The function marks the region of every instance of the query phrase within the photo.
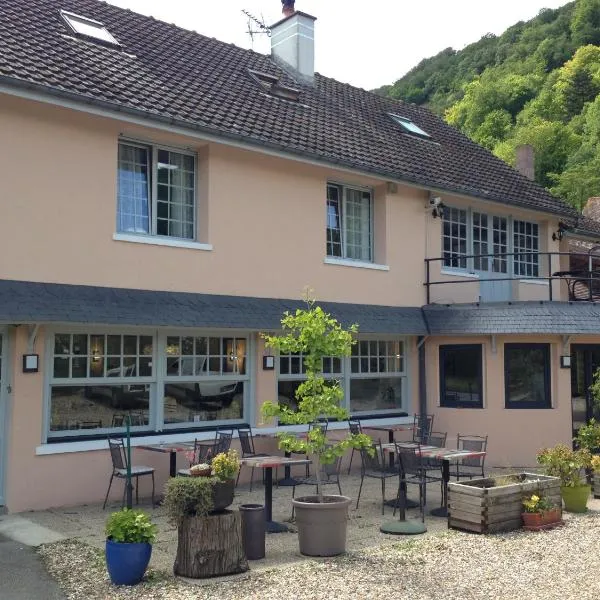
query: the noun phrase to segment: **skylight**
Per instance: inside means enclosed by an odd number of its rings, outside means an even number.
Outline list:
[[[285,99],[294,102],[298,102],[300,98],[300,90],[298,89],[283,85],[277,77],[259,71],[249,70],[249,72],[253,78],[257,81],[266,92],[273,96]]]
[[[119,43],[111,34],[101,22],[66,11],[62,10],[60,12],[62,17],[72,30],[79,35],[94,39],[109,44],[119,46]]]
[[[400,125],[406,130],[410,133],[417,135],[421,137],[430,138],[431,136],[426,132],[409,119],[393,113],[388,113],[391,118]]]

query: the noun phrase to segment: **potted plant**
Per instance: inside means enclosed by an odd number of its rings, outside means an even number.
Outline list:
[[[227,452],[218,454],[213,458],[211,463],[212,475],[193,477],[176,477],[169,479],[166,485],[163,505],[166,509],[169,520],[177,526],[178,535],[177,552],[174,567],[175,574],[194,578],[202,578],[242,572],[248,568],[241,537],[241,518],[239,512],[225,510],[234,500],[235,477],[239,468],[239,459],[236,451],[232,449]]]
[[[543,466],[546,474],[559,477],[561,481],[561,495],[567,511],[574,512],[585,512],[587,508],[587,500],[590,494],[591,487],[582,475],[582,471],[588,468],[596,472],[600,469],[600,456],[593,456],[587,448],[581,448],[574,450],[563,444],[558,444],[552,448],[542,449],[537,456],[538,463]]]
[[[335,443],[326,439],[326,435],[318,425],[322,418],[344,420],[348,419],[348,411],[341,407],[343,391],[338,381],[323,379],[322,372],[324,358],[349,356],[355,340],[353,336],[357,331],[357,325],[352,325],[347,331],[306,294],[307,309],[299,309],[293,314],[286,312],[281,321],[283,331],[281,335],[263,335],[266,347],[275,349],[282,353],[302,353],[306,377],[296,390],[297,409],[271,402],[264,402],[262,412],[264,418],[277,418],[282,425],[312,425],[305,438],[288,432],[278,432],[279,449],[307,454],[313,461],[317,484],[317,494],[293,499],[299,536],[300,553],[313,556],[331,556],[344,553],[346,545],[347,514],[350,498],[339,495],[323,495],[320,476],[323,465],[332,463],[350,448],[371,448],[372,442],[369,436],[362,434],[350,434]]]
[[[538,492],[537,494],[531,494],[523,499],[523,510],[522,514],[523,524],[526,529],[537,530],[548,528],[561,522],[561,508],[553,503],[550,499]]]
[[[111,581],[116,585],[135,585],[141,581],[149,563],[152,551],[152,545],[156,536],[156,527],[151,521],[150,517],[140,510],[132,510],[126,508],[111,514],[106,524],[105,532],[107,537],[105,551],[107,567]]]

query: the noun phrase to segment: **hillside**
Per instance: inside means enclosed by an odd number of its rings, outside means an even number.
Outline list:
[[[544,9],[532,20],[515,24],[499,36],[489,34],[458,52],[449,48],[430,58],[424,60],[394,84],[375,90],[380,94],[427,106],[450,123],[509,163],[514,163],[515,147],[526,142],[534,146],[536,153],[536,180],[578,208],[582,207],[588,197],[600,195],[600,0],[577,0],[555,10]]]

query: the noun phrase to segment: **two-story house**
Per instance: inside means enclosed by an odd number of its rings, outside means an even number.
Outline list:
[[[580,422],[592,405],[582,396],[600,356],[600,308],[592,301],[567,301],[576,278],[568,275],[567,237],[600,238],[599,229],[559,200],[424,109],[375,95],[313,72],[315,19],[283,1],[284,17],[271,27],[272,53],[268,57],[94,0],[16,0],[0,3],[0,171],[2,211],[0,222],[0,504],[13,511],[101,500],[110,468],[106,436],[122,432],[125,416],[131,416],[134,446],[153,441],[191,440],[214,435],[214,428],[246,423],[272,434],[277,425],[260,421],[260,404],[267,399],[291,403],[303,373],[301,356],[268,356],[259,333],[278,330],[282,311],[300,306],[304,286],[312,286],[320,303],[345,324],[359,323],[358,341],[350,358],[329,360],[326,374],[341,380],[350,413],[375,423],[401,423],[417,412],[434,413],[436,431],[489,434],[489,465],[532,465],[538,448],[572,438],[573,406]],[[142,462],[154,465],[163,481],[169,472],[163,455],[144,453]]]

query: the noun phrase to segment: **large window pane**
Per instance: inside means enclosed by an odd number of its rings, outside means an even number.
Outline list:
[[[399,377],[379,377],[375,378],[363,378],[351,379],[350,386],[350,408],[351,412],[391,411],[396,411],[402,409],[402,386],[403,378]]]
[[[440,405],[447,407],[464,407],[483,408],[482,389],[482,345],[445,345],[440,347]]]
[[[514,274],[520,276],[539,277],[539,228],[537,224],[524,221],[519,221],[515,220],[513,226]]]
[[[118,149],[118,194],[117,227],[118,232],[141,233],[150,233],[149,218],[149,174],[150,170],[149,165],[150,152],[148,148],[135,146],[121,143]]]
[[[507,408],[550,408],[550,344],[505,344],[504,348],[505,374],[505,396]]]
[[[444,260],[443,265],[447,267],[466,269],[467,265],[467,211],[463,209],[459,209],[450,207],[445,207],[443,217],[443,232],[442,236],[443,256]]]
[[[126,416],[130,416],[133,427],[147,427],[149,422],[149,385],[132,385],[110,386],[105,385],[65,386],[51,385],[50,424],[50,432],[78,432],[82,434],[94,433],[93,429],[124,428]]]
[[[244,381],[205,381],[200,382],[175,382],[165,384],[164,407],[164,421],[166,425],[181,424],[190,424],[208,421],[243,420],[244,394]]]

